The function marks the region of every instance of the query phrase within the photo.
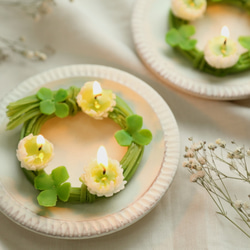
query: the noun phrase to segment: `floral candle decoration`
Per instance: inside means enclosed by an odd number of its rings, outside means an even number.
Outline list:
[[[230,34],[227,26],[223,26],[222,30],[221,31],[221,36],[216,37],[210,40],[205,47],[204,51],[204,55],[205,59],[210,66],[217,68],[228,68],[236,64],[239,59],[240,55],[238,50],[237,43],[230,39],[228,39]]]
[[[101,146],[98,151],[97,155],[97,159],[94,159],[89,165],[84,167],[84,172],[80,178],[81,181],[86,185],[89,192],[96,195],[100,197],[102,196],[109,197],[125,188],[126,181],[124,179],[123,170],[119,162],[116,160],[108,158],[105,148]]]
[[[21,163],[21,167],[25,168],[28,170],[39,171],[45,168],[52,159],[53,157],[53,144],[51,143],[47,140],[41,135],[35,136],[32,135],[34,134],[29,134],[29,135],[25,137],[19,142],[16,154],[18,159]]]
[[[207,4],[206,0],[172,0],[171,3],[171,7],[174,14],[176,16],[180,18],[185,20],[192,21],[203,16],[203,15],[206,10]]]
[[[114,93],[110,90],[103,90],[100,85],[98,81],[94,81],[92,82],[87,82],[81,89],[79,93],[76,98],[78,104],[81,108],[83,112],[96,119],[103,119],[104,117],[108,117],[109,112],[111,112],[116,104],[116,100],[115,102],[116,97]]]

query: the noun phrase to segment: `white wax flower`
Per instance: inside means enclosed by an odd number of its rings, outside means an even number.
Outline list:
[[[225,40],[224,36],[220,36],[210,40],[205,47],[204,52],[204,57],[208,64],[213,67],[220,69],[227,68],[231,67],[236,64],[239,59],[240,54],[238,48],[237,43],[227,38],[227,42],[225,46],[226,49],[224,54],[223,49],[223,47],[222,47]]]
[[[76,98],[78,106],[81,107],[82,111],[94,118],[100,120],[106,117],[108,117],[108,114],[113,111],[113,109],[116,104],[116,95],[110,90],[103,90],[98,94],[96,96],[93,90],[94,83],[96,83],[96,81],[92,82],[86,82],[82,88],[81,89]]]
[[[180,18],[188,21],[192,21],[203,16],[203,15],[206,10],[207,3],[206,0],[171,0],[171,5],[174,15]]]
[[[45,140],[43,146],[42,146],[36,143],[37,137],[32,135],[34,134],[30,134],[21,140],[20,139],[16,153],[16,155],[18,159],[21,163],[21,167],[26,169],[29,170],[35,171],[39,171],[45,168],[52,159],[54,155],[53,152],[53,144],[52,144],[47,140]]]
[[[120,164],[117,160],[109,159],[108,160],[108,165],[105,169],[100,163],[99,165],[96,159],[89,164],[89,165],[84,167],[84,172],[80,178],[81,181],[86,185],[89,192],[100,197],[102,196],[109,197],[118,192],[124,189],[127,182],[128,181],[124,181],[123,170]]]

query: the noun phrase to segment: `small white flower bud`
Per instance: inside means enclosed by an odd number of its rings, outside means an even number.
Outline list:
[[[40,60],[45,61],[47,59],[47,55],[39,51],[35,51],[35,56]]]
[[[226,142],[221,140],[219,137],[215,142],[216,142],[216,144],[223,148],[227,147],[226,146]]]
[[[217,147],[215,144],[211,143],[208,145],[208,148],[211,150],[215,150]]]
[[[201,165],[197,165],[199,166],[196,166],[196,170],[198,171],[202,170],[202,166]]]
[[[192,174],[190,177],[190,181],[192,182],[196,182],[199,178],[203,178],[205,175],[205,173],[202,169],[201,171],[197,171],[197,172]]]
[[[205,165],[206,163],[206,159],[203,157],[199,157],[198,160],[201,165]]]
[[[243,208],[246,210],[250,210],[250,201],[247,201],[243,203]]]
[[[198,179],[198,175],[195,173],[191,175],[190,178],[191,183],[192,182],[196,182]]]
[[[196,173],[198,177],[199,178],[203,178],[205,175],[205,171],[201,170],[200,171],[196,171],[198,172]]]
[[[241,200],[237,200],[233,202],[234,207],[238,209],[240,209],[242,207],[243,203]]]
[[[194,156],[194,152],[190,149],[188,149],[186,153],[184,155],[185,158],[193,158]]]
[[[234,154],[229,152],[228,151],[227,158],[232,159],[234,158]]]
[[[188,161],[184,161],[182,164],[183,167],[189,167],[189,162]]]
[[[28,50],[24,52],[24,55],[29,59],[33,59],[35,55],[34,51]]]
[[[199,143],[194,143],[191,147],[191,149],[195,151],[200,151],[198,150],[202,149],[203,145],[204,145],[203,142],[197,142]]]

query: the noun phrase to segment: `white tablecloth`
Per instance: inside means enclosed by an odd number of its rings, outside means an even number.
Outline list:
[[[25,37],[31,48],[42,49],[46,44],[55,49],[55,53],[45,62],[31,62],[18,57],[11,57],[6,61],[0,64],[0,98],[28,77],[59,66],[75,64],[95,64],[109,66],[126,71],[140,78],[160,93],[170,107],[178,123],[181,141],[181,154],[180,161],[176,175],[171,186],[158,204],[150,213],[134,224],[116,233],[99,238],[84,240],[76,240],[56,239],[39,235],[21,227],[0,213],[0,249],[133,249],[154,250],[165,249],[226,249],[249,249],[249,239],[222,217],[216,214],[216,208],[205,191],[197,185],[190,183],[188,172],[182,166],[184,147],[188,142],[187,138],[192,136],[197,140],[213,141],[220,137],[228,141],[235,139],[240,144],[250,145],[249,141],[250,135],[249,129],[250,121],[249,108],[250,102],[246,100],[229,102],[211,101],[183,94],[163,84],[146,69],[136,53],[130,26],[134,0],[80,0],[72,2],[58,0],[53,12],[36,22],[19,10],[0,8],[0,34],[12,38],[16,38],[21,35]]]

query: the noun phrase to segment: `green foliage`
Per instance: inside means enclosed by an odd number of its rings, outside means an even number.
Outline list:
[[[71,188],[71,184],[68,182],[64,183],[69,177],[67,170],[64,166],[60,166],[52,171],[52,172],[49,176],[47,173],[43,172],[36,177],[35,176],[34,183],[35,189],[42,190],[38,196],[37,198],[38,202],[41,206],[50,207],[55,206],[58,198],[62,201],[66,202],[68,200],[70,193]]]
[[[57,92],[53,93],[50,89],[43,87],[37,93],[37,97],[39,98],[40,102],[40,110],[42,114],[49,115],[55,113],[55,115],[61,118],[68,116],[69,112],[69,108],[67,104],[63,102],[67,99],[68,95],[67,91],[63,89],[59,89]]]
[[[115,137],[119,145],[124,146],[130,146],[133,141],[139,145],[147,145],[151,142],[152,138],[152,133],[147,129],[141,129],[143,124],[143,120],[141,116],[137,115],[131,115],[126,118],[126,129],[118,131],[115,133]]]
[[[127,146],[131,145],[132,141],[132,138],[128,132],[124,130],[119,130],[121,131],[117,131],[115,134],[115,137],[119,145],[123,146]]]
[[[250,36],[240,36],[238,40],[241,45],[248,50],[250,50]]]
[[[190,50],[195,48],[197,42],[198,41],[194,39],[190,39],[191,36],[195,34],[195,27],[191,25],[183,25],[178,29],[174,28],[170,29],[166,35],[166,41],[169,45],[173,47],[178,46],[182,49],[185,50]]]

